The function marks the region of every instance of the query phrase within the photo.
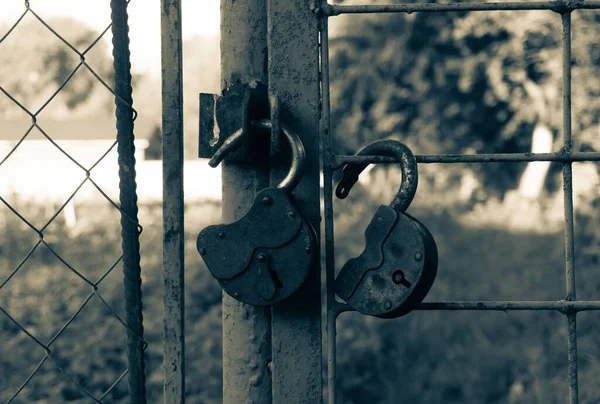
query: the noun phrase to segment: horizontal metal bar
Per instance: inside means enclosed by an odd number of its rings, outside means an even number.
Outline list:
[[[600,301],[569,301],[561,300],[559,301],[450,301],[424,302],[415,310],[424,310],[429,311],[433,310],[456,311],[462,310],[471,311],[516,311],[539,310],[555,310],[566,314],[581,311],[587,311],[600,310]],[[338,313],[349,311],[355,311],[349,306],[344,304],[340,304],[335,308]]]
[[[580,152],[566,153],[562,151],[553,153],[510,153],[488,154],[447,154],[425,155],[417,155],[416,158],[418,163],[478,163],[501,162],[517,162],[548,161],[563,162],[600,161],[600,152]],[[336,169],[346,164],[369,164],[398,163],[395,158],[383,156],[361,156],[339,155],[333,155],[331,158],[331,167]]]
[[[569,312],[600,310],[600,301],[567,301],[562,300],[558,301],[469,301],[423,302],[417,310],[467,310],[474,311],[478,310],[489,311],[507,311],[511,310],[515,311],[536,310],[555,310],[566,313]]]
[[[323,7],[322,12],[328,16],[334,16],[342,14],[388,13],[436,12],[467,11],[488,11],[549,10],[557,12],[566,12],[570,10],[581,9],[600,9],[600,1],[596,0],[589,0],[587,1],[551,1],[493,2],[489,3],[477,2],[455,3],[424,3],[402,4],[372,5],[331,5]]]

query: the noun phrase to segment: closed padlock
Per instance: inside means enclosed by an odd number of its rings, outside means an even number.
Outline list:
[[[365,248],[361,255],[346,262],[335,280],[335,288],[337,295],[358,312],[382,318],[396,318],[404,315],[416,308],[423,300],[431,288],[437,272],[438,258],[437,249],[433,236],[423,224],[405,212],[415,195],[418,183],[417,162],[410,149],[400,142],[393,140],[381,140],[367,145],[356,154],[395,157],[401,165],[402,181],[400,188],[389,206],[380,206],[365,232]],[[369,164],[345,165],[343,178],[336,188],[336,196],[341,199],[345,198],[363,170]]]
[[[234,223],[213,225],[202,230],[197,239],[197,249],[212,275],[218,280],[223,290],[232,297],[242,302],[253,305],[270,305],[285,299],[297,291],[307,278],[317,253],[316,234],[309,221],[304,217],[291,193],[301,179],[304,170],[305,152],[302,142],[294,132],[282,125],[282,131],[290,146],[292,157],[291,166],[287,176],[275,187],[265,188],[257,194],[251,207],[245,215]],[[217,166],[227,153],[241,146],[243,132],[239,130],[229,138],[215,154],[209,163],[213,166]],[[271,129],[271,123],[268,119],[253,123],[255,129]]]

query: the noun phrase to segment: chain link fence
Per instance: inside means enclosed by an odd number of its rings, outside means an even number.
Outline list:
[[[43,225],[35,225],[25,212],[6,195],[0,195],[0,202],[18,219],[7,222],[7,231],[19,232],[32,231],[37,239],[13,268],[0,268],[0,311],[3,318],[0,324],[0,339],[7,341],[6,349],[16,349],[16,345],[8,345],[11,340],[20,344],[32,342],[43,351],[37,364],[22,362],[21,367],[34,366],[20,385],[9,386],[0,382],[0,400],[5,403],[18,402],[30,402],[31,398],[22,394],[27,387],[32,385],[46,363],[51,363],[66,380],[73,386],[72,399],[49,397],[50,401],[102,402],[108,398],[115,401],[111,394],[125,377],[129,375],[129,401],[138,403],[145,402],[144,363],[144,351],[147,345],[143,337],[139,242],[142,227],[138,224],[133,133],[133,126],[137,113],[132,106],[132,95],[129,50],[127,8],[128,0],[111,0],[111,20],[103,31],[84,49],[79,49],[61,35],[62,26],[52,26],[37,13],[29,1],[24,1],[23,12],[0,39],[0,53],[5,40],[15,34],[15,30],[28,17],[45,27],[47,33],[61,41],[66,51],[77,58],[78,62],[48,99],[37,109],[28,108],[17,97],[0,85],[0,92],[31,119],[29,127],[0,160],[0,169],[36,131],[66,158],[77,166],[83,179],[68,197]],[[86,166],[66,150],[44,127],[43,120],[38,120],[39,116],[68,85],[77,72],[82,70],[89,72],[94,78],[96,84],[100,85],[114,97],[116,108],[116,137],[113,143],[93,164]],[[71,261],[66,252],[59,251],[55,244],[60,241],[48,236],[50,227],[82,188],[85,184],[91,184],[121,217],[121,255],[98,276],[93,278]],[[70,330],[77,319],[85,316],[85,309],[93,299],[99,302],[122,327],[127,335],[127,367],[109,386],[99,389],[96,383],[89,383],[73,375],[71,370],[81,358],[64,358],[56,347],[59,340]],[[56,298],[65,299],[61,304],[65,311],[74,308],[64,323],[52,325],[60,328],[48,339],[41,337],[27,315],[18,317],[13,313],[23,309],[24,300],[10,299],[1,295],[14,285],[16,276],[26,270],[25,265],[34,261],[35,266],[44,266],[33,258],[34,254],[50,256],[77,277],[77,282],[87,288],[87,296],[79,303],[72,304],[73,295],[65,295]],[[115,86],[110,85],[85,59],[112,28]],[[118,153],[120,201],[115,203],[94,179],[94,170],[116,148]],[[102,294],[106,279],[115,269],[123,266],[125,295],[125,316],[120,315]],[[82,372],[90,378],[103,369],[87,369]],[[95,329],[77,329],[78,333],[96,333]],[[36,277],[29,277],[25,288],[35,288],[31,283]],[[1,371],[7,373],[18,372],[7,367]],[[48,308],[39,305],[41,316]],[[74,340],[78,343],[83,339],[77,335]],[[12,246],[4,245],[3,250],[8,251]],[[11,351],[7,354],[16,356],[18,351]],[[26,226],[17,228],[16,221]],[[2,77],[4,83],[11,78]]]

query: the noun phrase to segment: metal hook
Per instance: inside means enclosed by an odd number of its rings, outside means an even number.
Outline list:
[[[281,125],[281,131],[284,135],[290,147],[292,153],[291,158],[290,168],[287,175],[276,187],[288,192],[292,192],[294,188],[298,185],[304,173],[306,156],[305,150],[301,140],[296,133],[291,130],[285,125]],[[213,168],[219,165],[221,161],[225,158],[227,154],[241,147],[243,136],[243,129],[240,129],[229,137],[213,155],[208,164]],[[272,130],[272,121],[265,119],[257,121],[253,121],[252,125],[254,129]]]
[[[417,162],[411,150],[405,145],[398,141],[389,139],[376,141],[362,148],[356,155],[378,155],[396,158],[400,164],[402,173],[402,181],[399,189],[389,206],[398,212],[402,213],[407,209],[415,196],[418,184],[418,175]],[[336,189],[336,195],[339,199],[343,199],[347,197],[351,189],[358,180],[360,173],[370,164],[347,164],[343,169],[343,177]]]

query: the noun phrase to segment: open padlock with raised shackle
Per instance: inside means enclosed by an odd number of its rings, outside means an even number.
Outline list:
[[[402,169],[402,183],[390,206],[380,206],[365,232],[365,248],[361,255],[346,262],[335,280],[335,289],[338,296],[345,300],[348,305],[361,313],[383,318],[394,318],[402,316],[416,308],[423,300],[433,284],[437,271],[438,259],[437,248],[432,235],[424,225],[405,212],[414,198],[418,183],[417,161],[409,148],[400,142],[393,140],[380,140],[367,145],[359,151],[356,155],[378,155],[396,158]],[[350,190],[368,164],[353,164],[344,166],[343,177],[336,189],[336,196],[341,199],[347,197]]]

